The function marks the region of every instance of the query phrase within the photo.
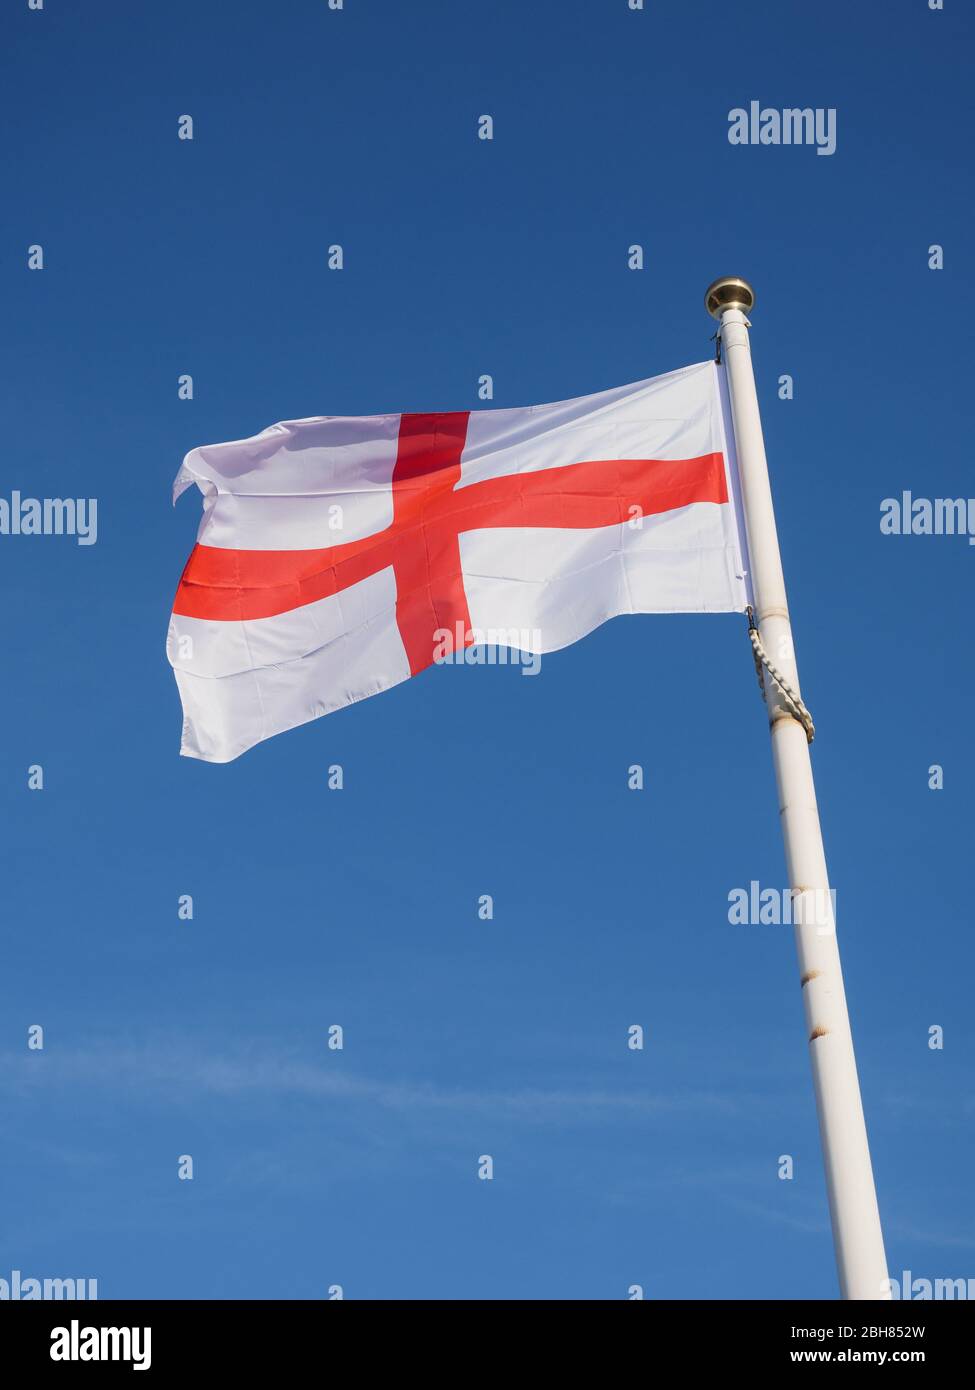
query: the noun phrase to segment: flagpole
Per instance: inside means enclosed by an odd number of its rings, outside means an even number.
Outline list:
[[[890,1298],[885,1254],[835,930],[829,884],[806,731],[779,685],[765,672],[765,687],[803,997],[841,1296],[845,1300],[878,1300]],[[766,653],[795,695],[800,692],[758,402],[750,354],[747,313],[754,305],[754,293],[745,280],[727,276],[712,283],[706,294],[707,311],[717,319],[730,396],[750,564],[755,617]]]

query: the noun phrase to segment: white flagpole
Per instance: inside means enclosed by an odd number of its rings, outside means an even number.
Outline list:
[[[765,687],[802,988],[841,1297],[850,1300],[888,1300],[891,1295],[831,903],[828,877],[806,732],[780,688],[766,670]],[[759,410],[751,361],[746,313],[754,306],[754,292],[744,279],[728,277],[715,281],[706,292],[706,307],[720,323],[720,341],[729,387],[750,562],[755,618],[766,654],[796,696],[800,691]]]

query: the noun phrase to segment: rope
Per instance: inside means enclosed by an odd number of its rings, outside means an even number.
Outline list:
[[[787,710],[802,726],[806,734],[807,742],[811,744],[815,736],[815,728],[811,715],[799,696],[791,687],[770,659],[761,639],[751,606],[746,609],[749,623],[749,633],[759,685],[764,700],[768,700],[764,671],[767,670],[771,679]]]

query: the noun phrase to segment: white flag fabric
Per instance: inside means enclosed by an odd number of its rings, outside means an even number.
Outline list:
[[[623,387],[550,405],[471,412],[311,418],[275,424],[252,438],[193,449],[186,457],[174,484],[174,500],[193,482],[203,493],[203,520],[176,595],[167,644],[184,711],[182,754],[215,762],[227,762],[262,740],[395,685],[465,647],[482,641],[544,654],[568,645],[613,616],[629,613],[744,611],[748,601],[743,539],[721,367],[705,363]]]

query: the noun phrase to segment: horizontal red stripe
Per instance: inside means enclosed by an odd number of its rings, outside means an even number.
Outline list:
[[[618,524],[629,519],[635,506],[644,515],[655,515],[699,502],[726,503],[728,499],[723,455],[714,453],[687,460],[604,460],[507,475],[457,488],[454,468],[443,468],[443,486],[438,485],[438,472],[425,471],[411,459],[401,480],[394,481],[395,517],[390,527],[363,539],[314,550],[239,550],[197,545],[188,560],[174,602],[175,614],[210,620],[237,620],[274,616],[331,595],[403,559],[404,549],[429,546],[431,528],[446,537],[477,529],[505,527],[588,529]]]

